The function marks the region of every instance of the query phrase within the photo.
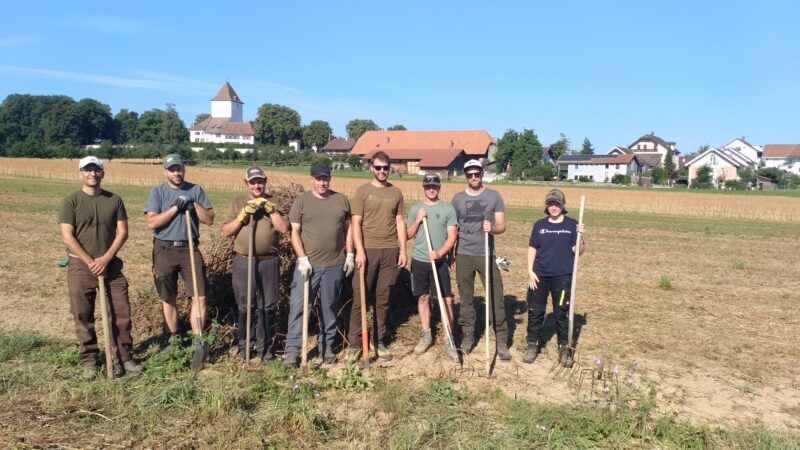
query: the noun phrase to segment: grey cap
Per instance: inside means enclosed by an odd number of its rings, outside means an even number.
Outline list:
[[[441,178],[438,173],[432,173],[424,176],[422,181],[422,185],[424,186],[433,185],[437,186],[441,186]]]
[[[545,213],[547,213],[547,207],[549,203],[554,202],[558,204],[562,210],[565,215],[567,213],[566,206],[566,202],[564,193],[558,189],[552,189],[546,194],[545,201]]]
[[[245,180],[250,181],[253,179],[260,178],[265,180],[267,179],[266,175],[264,171],[261,167],[255,166],[247,167]]]
[[[477,168],[481,170],[482,171],[483,170],[483,166],[482,165],[479,161],[475,159],[471,159],[465,163],[464,168],[463,167],[464,172],[471,168]]]
[[[163,160],[163,167],[168,168],[176,165],[184,167],[184,162],[182,157],[178,154],[170,154],[165,156]]]

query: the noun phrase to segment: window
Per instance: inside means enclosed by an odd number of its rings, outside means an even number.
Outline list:
[[[616,164],[615,167],[616,170],[619,170],[620,169],[620,165],[618,164]]]
[[[710,163],[711,165],[715,165],[717,164],[716,159],[716,155],[711,155],[710,158]]]
[[[577,164],[575,164],[575,170],[578,170],[579,169],[579,165]]]
[[[608,169],[609,168],[609,164],[605,164],[605,169]]]

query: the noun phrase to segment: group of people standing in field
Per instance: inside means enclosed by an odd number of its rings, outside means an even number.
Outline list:
[[[389,361],[393,356],[386,344],[387,319],[391,295],[401,269],[407,266],[407,241],[415,239],[411,255],[411,292],[417,299],[421,330],[414,354],[421,355],[433,345],[430,299],[437,280],[443,320],[447,330],[453,330],[454,314],[449,271],[454,270],[460,298],[460,346],[451,339],[443,341],[442,355],[455,363],[475,347],[476,311],[473,298],[476,273],[485,281],[489,267],[492,292],[486,299],[492,304],[491,322],[496,334],[496,356],[503,361],[511,360],[501,273],[495,261],[495,236],[506,232],[505,206],[500,193],[483,185],[484,168],[478,160],[467,161],[463,168],[468,186],[448,203],[440,199],[441,177],[431,173],[422,178],[423,200],[411,206],[406,214],[402,191],[388,181],[392,161],[385,152],[376,152],[371,161],[372,180],[355,190],[352,200],[331,189],[331,172],[328,166],[314,165],[310,171],[311,189],[296,197],[289,211],[282,211],[266,192],[267,176],[261,167],[248,167],[244,177],[245,193],[232,201],[222,234],[233,239],[232,284],[238,312],[237,357],[253,354],[264,363],[274,358],[270,325],[279,296],[280,259],[277,255],[280,235],[288,232],[295,257],[283,364],[296,368],[302,352],[303,303],[320,296],[319,356],[326,365],[336,362],[337,313],[341,291],[352,275],[353,295],[344,361],[351,364],[362,358]],[[69,252],[67,282],[85,380],[96,378],[99,353],[95,323],[95,305],[100,281],[106,288],[112,337],[120,373],[138,374],[143,368],[133,360],[128,286],[118,254],[128,237],[127,213],[121,197],[100,188],[105,173],[102,161],[91,155],[79,161],[79,176],[84,186],[63,200],[58,218],[62,239]],[[150,189],[145,208],[147,227],[153,234],[152,267],[156,291],[161,299],[165,325],[171,335],[178,336],[177,280],[180,275],[192,300],[189,322],[194,335],[200,336],[206,323],[206,286],[204,261],[198,247],[200,223],[211,226],[216,216],[204,189],[185,180],[186,171],[182,156],[173,153],[162,160],[166,181]],[[555,188],[545,196],[545,217],[535,223],[530,236],[527,261],[528,343],[522,362],[533,363],[539,352],[548,293],[552,296],[557,326],[557,342],[562,352],[567,351],[567,326],[573,258],[578,234],[584,227],[566,215],[564,194]],[[363,294],[373,309],[373,321],[369,335],[369,355],[362,355],[362,305],[358,300]],[[204,360],[209,351],[201,338],[195,341],[195,355]]]

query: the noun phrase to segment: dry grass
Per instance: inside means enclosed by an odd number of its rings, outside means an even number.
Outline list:
[[[589,189],[578,187],[562,187],[568,199],[572,201],[582,195],[586,195],[589,210],[692,217],[746,219],[791,223],[800,223],[800,198],[794,197],[743,195],[657,190],[636,190],[620,188],[606,189]],[[73,180],[77,171],[77,160],[55,160],[0,158],[0,174],[59,180]],[[148,164],[138,162],[114,160],[107,164],[107,182],[147,186],[163,181],[163,170],[156,160]],[[242,169],[211,168],[195,166],[187,168],[187,179],[210,189],[237,191],[241,189]],[[507,205],[511,206],[539,208],[546,193],[552,186],[522,186],[501,184],[492,187],[501,192]],[[308,175],[276,171],[267,169],[271,185],[288,185],[294,183],[308,186]],[[393,183],[402,189],[409,202],[421,199],[423,192],[417,182],[394,179]],[[334,189],[350,196],[357,187],[365,183],[364,179],[335,177],[333,184]],[[460,183],[444,183],[441,192],[443,198],[448,199],[465,187]]]

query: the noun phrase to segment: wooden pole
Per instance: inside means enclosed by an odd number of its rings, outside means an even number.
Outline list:
[[[578,264],[579,260],[582,235],[580,232],[577,232],[577,238],[575,247],[575,251],[573,269],[571,283],[568,332],[568,340],[567,347],[571,349],[573,348],[573,340],[574,320],[576,283],[578,271]],[[583,218],[585,202],[585,196],[582,195],[580,199],[579,219],[578,223],[583,224]]]
[[[105,281],[105,276],[101,275],[98,278],[98,286],[100,301],[101,315],[103,323],[104,346],[106,359],[106,370],[108,380],[113,379],[113,363],[114,363],[112,347],[112,328],[109,319],[109,317]]]

